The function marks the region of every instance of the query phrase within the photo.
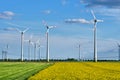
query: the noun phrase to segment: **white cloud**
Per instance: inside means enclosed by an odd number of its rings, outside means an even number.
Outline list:
[[[120,9],[109,9],[105,8],[103,10],[103,8],[95,11],[102,15],[115,17],[117,18],[120,17]]]
[[[8,16],[14,16],[14,13],[10,11],[4,11],[3,13]]]
[[[93,22],[89,21],[85,20],[87,19],[66,19],[65,22],[68,23],[78,23],[87,24],[91,24]]]
[[[102,7],[113,8],[117,8],[115,9],[120,8],[120,0],[81,0],[81,3],[83,3],[87,6],[85,7]]]
[[[101,15],[105,16],[112,17],[111,19],[115,19],[120,20],[119,16],[120,18],[120,0],[82,0],[79,2],[85,5],[85,7],[94,9],[94,11]]]
[[[0,15],[0,19],[12,19],[15,14],[16,13],[14,13],[11,11],[3,11],[5,12],[1,12]]]

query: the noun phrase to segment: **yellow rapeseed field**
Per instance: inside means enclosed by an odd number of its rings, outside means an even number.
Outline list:
[[[30,77],[29,80],[120,80],[120,63],[118,62],[96,62],[98,63],[90,62],[59,62],[55,63],[52,67],[51,65],[50,67],[46,69],[41,71],[33,76]]]

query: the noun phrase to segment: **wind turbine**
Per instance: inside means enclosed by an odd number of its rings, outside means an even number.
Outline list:
[[[95,15],[93,11],[91,10],[92,15],[94,19],[93,18],[94,26],[94,61],[97,62],[97,40],[96,42],[97,38],[97,34],[96,36],[97,28],[96,29],[97,22],[103,22],[103,20],[98,20]]]
[[[120,61],[120,44],[118,43],[117,42],[118,48],[119,55],[118,53],[119,57],[118,56],[119,59],[118,60]]]
[[[81,59],[80,53],[81,49],[80,51],[81,46],[80,43],[78,47],[79,49],[79,62]]]
[[[36,59],[36,57],[37,45],[38,44],[34,43],[34,62]]]
[[[46,52],[46,59],[48,63],[49,61],[49,30],[56,27],[57,26],[49,26],[44,22],[43,22],[46,28],[47,28],[46,35],[47,40],[46,43],[47,41]]]
[[[27,41],[29,43],[28,46],[28,59],[30,62],[31,58],[31,43],[33,45],[32,39],[32,35],[31,34],[30,39],[24,41]]]
[[[4,60],[8,61],[8,43],[6,46],[2,51],[2,59],[4,62]]]
[[[38,45],[39,51],[39,61],[41,59],[40,54],[41,56],[41,45],[40,44]]]
[[[8,51],[9,45],[7,44],[6,46],[6,50],[5,57],[8,62]]]
[[[23,31],[17,28],[11,28],[7,30],[14,30],[14,29],[18,31],[19,33],[20,31],[21,37],[21,61],[23,61],[23,47],[24,35],[25,32],[28,31],[29,28],[27,28],[24,30]],[[22,27],[19,25],[7,22],[6,23],[13,26]]]
[[[38,57],[39,55],[38,60],[40,60],[40,47],[41,49],[40,39],[35,43],[37,44],[38,52]]]
[[[39,57],[39,61],[41,58],[41,48],[45,46],[43,46],[39,43],[41,42],[39,40],[38,47],[39,51],[38,49]]]
[[[16,29],[19,33],[20,31],[21,37],[21,61],[23,61],[24,54],[23,53],[23,47],[24,35],[25,32],[28,31],[29,28],[27,28],[24,30],[23,31],[18,29],[17,27]]]
[[[38,39],[38,40],[34,42],[34,60],[37,60],[37,56],[36,58],[37,54],[37,47],[39,43],[40,39]]]

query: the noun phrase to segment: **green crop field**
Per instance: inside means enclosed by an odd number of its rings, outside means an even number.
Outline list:
[[[0,80],[27,80],[27,78],[28,78],[36,73],[41,70],[46,68],[52,64],[46,63],[41,63],[35,62],[37,63],[31,62],[0,62]]]
[[[61,62],[49,63],[33,62],[0,62],[0,80],[32,80],[120,80],[120,62],[96,62],[98,63],[92,62]]]

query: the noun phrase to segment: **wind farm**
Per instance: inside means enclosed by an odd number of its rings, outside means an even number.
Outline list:
[[[120,14],[120,1],[118,0],[112,1],[114,0],[96,0],[92,1],[88,0],[53,0],[53,2],[48,0],[32,1],[34,0],[26,1],[22,0],[18,1],[11,1],[7,2],[4,0],[2,0],[0,4],[0,62],[0,80],[87,80],[119,80],[120,78],[120,38],[120,22],[120,18],[119,20]]]

